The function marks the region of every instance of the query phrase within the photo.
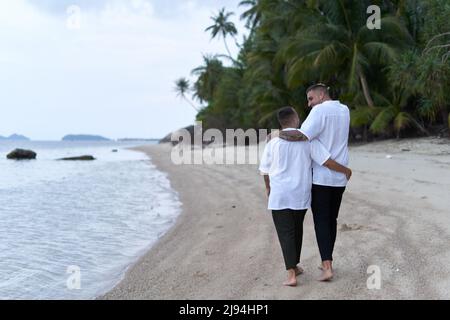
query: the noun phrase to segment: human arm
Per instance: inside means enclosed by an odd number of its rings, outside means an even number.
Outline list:
[[[271,189],[270,186],[270,179],[269,175],[264,175],[264,179],[266,190],[266,191],[267,196],[270,196]]]
[[[299,131],[310,141],[312,141],[319,138],[325,128],[325,119],[323,113],[320,108],[314,107],[307,118],[303,123]]]
[[[352,175],[352,170],[349,168],[340,164],[337,162],[331,159],[329,159],[322,165],[324,166],[331,170],[345,174],[347,178],[349,181]]]
[[[322,132],[324,128],[323,116],[322,116],[320,111],[317,111],[318,109],[313,108],[307,118],[302,125],[301,130],[284,131],[280,132],[279,137],[284,140],[295,142],[311,141],[319,137]]]
[[[340,164],[332,159],[331,155],[328,151],[320,141],[317,139],[311,142],[311,156],[313,160],[320,165],[326,167],[331,170],[345,174],[349,181],[352,175],[352,171],[348,168]]]
[[[272,155],[271,151],[272,143],[274,142],[269,142],[266,146],[262,155],[259,168],[260,173],[264,178],[267,196],[271,195],[270,194],[270,179],[269,174],[271,169],[272,161]]]
[[[279,138],[280,138],[287,141],[296,142],[308,141],[308,137],[306,137],[303,133],[298,130],[292,130],[288,131],[283,131],[279,133]]]

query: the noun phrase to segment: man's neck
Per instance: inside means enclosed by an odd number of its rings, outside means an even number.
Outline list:
[[[312,107],[313,108],[322,104],[328,101],[334,101],[330,98],[326,98],[321,102]]]

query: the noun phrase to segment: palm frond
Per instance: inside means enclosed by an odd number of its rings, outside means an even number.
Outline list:
[[[363,49],[366,56],[372,61],[378,64],[388,64],[392,63],[396,61],[398,57],[398,51],[394,48],[386,43],[376,41],[372,41],[364,44]]]
[[[351,110],[351,126],[354,127],[359,127],[367,125],[371,123],[377,116],[380,112],[381,108],[365,106],[357,106],[355,109]]]
[[[374,133],[384,133],[389,127],[395,117],[397,113],[395,107],[391,106],[390,107],[384,108],[377,116],[372,123],[370,127],[370,131]]]

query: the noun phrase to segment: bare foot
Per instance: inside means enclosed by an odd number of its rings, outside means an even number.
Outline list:
[[[282,284],[285,286],[295,287],[297,284],[296,273],[296,269],[290,269],[288,272],[288,279]]]
[[[332,280],[334,275],[331,269],[323,269],[322,267],[322,274],[319,278],[318,281],[327,282]]]
[[[296,278],[291,279],[290,277],[289,279],[282,284],[285,286],[295,287],[297,286],[297,282]]]
[[[295,271],[296,276],[300,275],[304,273],[304,271],[301,267],[297,267],[296,266]]]

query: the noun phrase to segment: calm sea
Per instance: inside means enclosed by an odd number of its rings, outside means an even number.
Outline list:
[[[91,299],[111,289],[123,276],[126,270],[162,236],[173,224],[180,211],[180,203],[165,174],[155,168],[145,154],[126,149],[144,143],[140,142],[0,142],[0,299]],[[38,153],[37,159],[30,161],[14,161],[6,159],[6,154],[16,148],[27,148]],[[92,162],[75,162],[55,161],[61,157],[92,155],[98,159]]]

